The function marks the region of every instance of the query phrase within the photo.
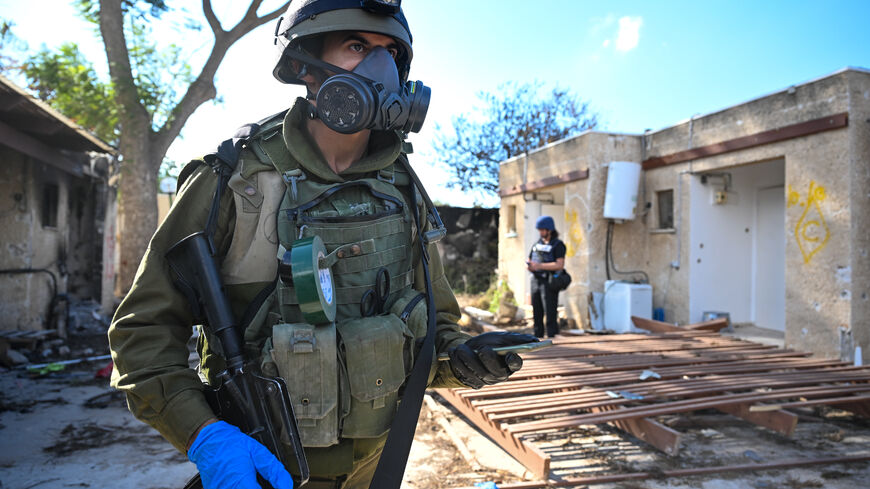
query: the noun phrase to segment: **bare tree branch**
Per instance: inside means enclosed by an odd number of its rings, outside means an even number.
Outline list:
[[[211,28],[212,32],[217,36],[225,33],[221,25],[219,20],[216,16],[214,12],[211,4],[211,0],[203,0],[202,5],[203,11],[208,23]]]
[[[253,0],[250,5],[243,18],[246,19],[256,19],[257,16],[256,13],[258,9],[262,2],[262,0]]]
[[[464,116],[453,117],[452,130],[448,132],[439,127],[435,142],[435,149],[444,164],[453,170],[455,177],[448,182],[449,186],[476,193],[481,196],[497,192],[499,183],[499,162],[512,158],[554,141],[559,140],[596,126],[598,117],[589,109],[588,105],[568,91],[556,88],[548,92],[542,91],[540,83],[523,84],[509,83],[499,87],[498,91],[493,93],[479,93],[478,98],[484,103],[477,110],[480,116],[470,120]]]
[[[256,10],[262,0],[253,0],[244,18],[229,31],[222,30],[211,8],[210,0],[203,0],[203,9],[215,34],[215,43],[200,73],[175,108],[170,116],[156,135],[156,150],[164,153],[178,135],[188,119],[201,104],[216,97],[217,93],[214,83],[214,77],[228,49],[239,39],[254,29],[277,17],[289,5],[289,1],[282,6],[266,15],[261,17],[256,17]],[[215,23],[221,31],[215,31]]]
[[[255,14],[262,0],[254,0],[243,18],[229,33],[236,34],[240,37],[257,27],[277,18],[289,6],[290,2],[289,0],[281,6],[266,15],[259,17]]]

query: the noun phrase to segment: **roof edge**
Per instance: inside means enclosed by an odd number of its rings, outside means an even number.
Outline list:
[[[27,99],[48,115],[56,119],[65,125],[99,149],[106,153],[114,154],[118,151],[108,144],[92,134],[84,128],[49,105],[30,94],[22,88],[1,74],[0,75],[0,83]]]

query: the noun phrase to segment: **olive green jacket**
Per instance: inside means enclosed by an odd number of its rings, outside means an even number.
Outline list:
[[[203,384],[197,371],[189,367],[187,345],[192,335],[194,319],[185,297],[173,285],[173,278],[164,255],[169,248],[184,237],[204,229],[218,179],[209,166],[203,164],[184,182],[172,207],[150,242],[129,292],[117,310],[108,334],[114,365],[111,384],[125,392],[130,410],[136,417],[152,426],[183,453],[197,429],[213,415],[202,393]],[[401,151],[402,141],[395,133],[372,133],[369,149],[364,157],[339,175],[332,171],[305,129],[305,100],[300,98],[283,119],[283,136],[290,154],[307,173],[326,182],[342,182],[367,176],[394,163]],[[433,243],[429,249],[431,277],[437,314],[436,349],[440,353],[469,338],[458,330],[459,307],[444,274],[439,254]],[[236,211],[231,191],[226,191],[222,197],[215,241],[219,254],[226,254],[233,236]],[[226,285],[227,295],[238,318],[257,293],[270,283]],[[307,449],[313,474],[323,471],[317,452],[354,451],[356,456],[379,448],[384,439],[363,442],[347,440],[345,448]],[[462,387],[445,361],[440,363],[431,385],[440,387]],[[214,366],[224,363],[200,341],[202,364]],[[422,268],[419,264],[419,247],[415,247],[415,285],[416,290],[425,290]],[[331,466],[330,472],[343,473],[341,467]],[[242,160],[251,152],[243,149]]]

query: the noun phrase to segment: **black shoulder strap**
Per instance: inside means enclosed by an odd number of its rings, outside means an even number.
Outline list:
[[[430,369],[434,360],[435,316],[435,307],[429,270],[427,245],[423,232],[417,232],[418,242],[421,249],[421,259],[425,280],[428,321],[426,334],[420,352],[407,382],[397,414],[392,423],[388,437],[368,489],[400,489],[411,445],[414,437],[425,390],[427,386]],[[416,202],[416,193],[412,187],[411,196],[412,209],[418,229],[422,229],[421,217]],[[412,178],[420,188],[421,193],[425,192],[412,172]]]
[[[404,153],[400,153],[398,160],[402,167],[410,176],[412,184],[411,192],[412,200],[416,198],[415,188],[419,190],[426,208],[426,218],[430,225],[430,230],[424,233],[421,232],[424,228],[420,222],[417,223],[423,238],[423,244],[426,245],[439,241],[446,235],[446,228],[443,223],[438,212],[418,177],[411,166],[407,157]]]

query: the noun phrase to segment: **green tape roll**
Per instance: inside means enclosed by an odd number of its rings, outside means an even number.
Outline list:
[[[291,267],[294,286],[301,312],[306,321],[311,324],[319,324],[331,322],[335,319],[336,309],[335,284],[330,268],[318,269],[319,260],[327,255],[325,246],[320,237],[315,235],[298,240],[293,243],[291,251]]]

